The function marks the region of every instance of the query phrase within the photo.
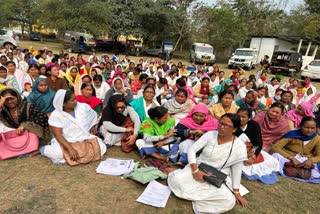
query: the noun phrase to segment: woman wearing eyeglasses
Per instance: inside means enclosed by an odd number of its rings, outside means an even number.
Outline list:
[[[239,115],[229,113],[222,116],[219,122],[218,131],[209,131],[193,144],[188,151],[188,160],[189,164],[183,169],[175,170],[175,171],[168,169],[167,172],[172,171],[168,176],[168,184],[170,188],[176,196],[187,200],[191,200],[193,204],[194,213],[219,213],[226,212],[232,209],[237,201],[245,208],[249,203],[241,196],[239,191],[241,179],[241,173],[243,165],[243,161],[247,160],[247,156],[246,147],[244,143],[234,135],[236,131],[240,126],[240,120]],[[207,174],[201,171],[198,167],[199,163],[204,163],[213,167],[228,175],[227,180],[227,185],[223,184],[220,188],[203,181]],[[201,151],[200,156],[197,157],[197,153]]]
[[[120,147],[120,141],[122,141],[129,146],[134,145],[140,128],[140,120],[138,115],[132,107],[127,105],[125,98],[122,94],[112,95],[106,107],[104,108],[100,122],[100,126],[99,130],[104,138],[104,143],[108,146],[116,145]],[[125,139],[121,140],[125,133],[133,133]]]

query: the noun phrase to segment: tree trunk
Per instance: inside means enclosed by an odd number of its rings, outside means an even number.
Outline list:
[[[28,23],[29,27],[29,36],[31,34],[32,30],[32,24],[30,23]]]
[[[173,50],[175,51],[182,37],[182,35],[180,34],[178,39]]]
[[[24,22],[22,22],[21,27],[21,40],[24,40],[24,31],[25,27]]]

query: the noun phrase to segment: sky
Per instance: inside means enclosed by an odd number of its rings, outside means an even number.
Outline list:
[[[304,0],[288,0],[288,2],[287,6],[286,11],[289,11],[296,8],[299,5],[304,4]],[[198,1],[203,2],[211,6],[217,2],[219,0],[200,0]],[[274,2],[276,3],[278,3],[281,1],[279,0],[269,0]]]

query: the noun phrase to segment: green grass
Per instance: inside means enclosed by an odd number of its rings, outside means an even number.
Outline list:
[[[32,158],[13,159],[4,161],[0,161],[0,179],[1,183],[0,188],[0,213],[178,213],[192,213],[192,209],[191,202],[179,199],[172,194],[171,195],[165,209],[151,207],[135,201],[144,190],[146,186],[119,176],[108,176],[96,174],[95,170],[99,162],[74,167],[70,167],[66,165],[54,165],[47,159],[41,156],[37,156]],[[237,205],[231,213],[313,213],[317,213],[320,208],[319,199],[320,185],[302,183],[291,179],[280,177],[280,181],[274,185],[265,185],[261,183],[242,180],[242,184],[250,190],[249,194],[245,196],[249,202],[249,207],[245,209]],[[122,153],[118,147],[113,147],[107,151],[104,159],[108,157],[119,158],[133,158],[141,161],[136,151],[129,154]],[[31,185],[35,185],[33,189],[29,190],[26,188]],[[165,180],[160,182],[166,184]]]

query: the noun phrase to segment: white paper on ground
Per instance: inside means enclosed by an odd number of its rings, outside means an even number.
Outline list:
[[[106,160],[101,162],[98,166],[96,170],[97,173],[109,175],[116,175],[114,176],[130,173],[133,169],[135,165],[134,162],[134,160],[130,159],[119,159],[107,158]]]
[[[240,186],[239,191],[241,196],[243,196],[249,193],[249,190],[244,186],[240,184]]]
[[[161,184],[158,182],[154,180],[150,182],[144,191],[136,201],[142,203],[157,207],[165,208],[167,202],[171,193],[171,191],[169,187]]]

